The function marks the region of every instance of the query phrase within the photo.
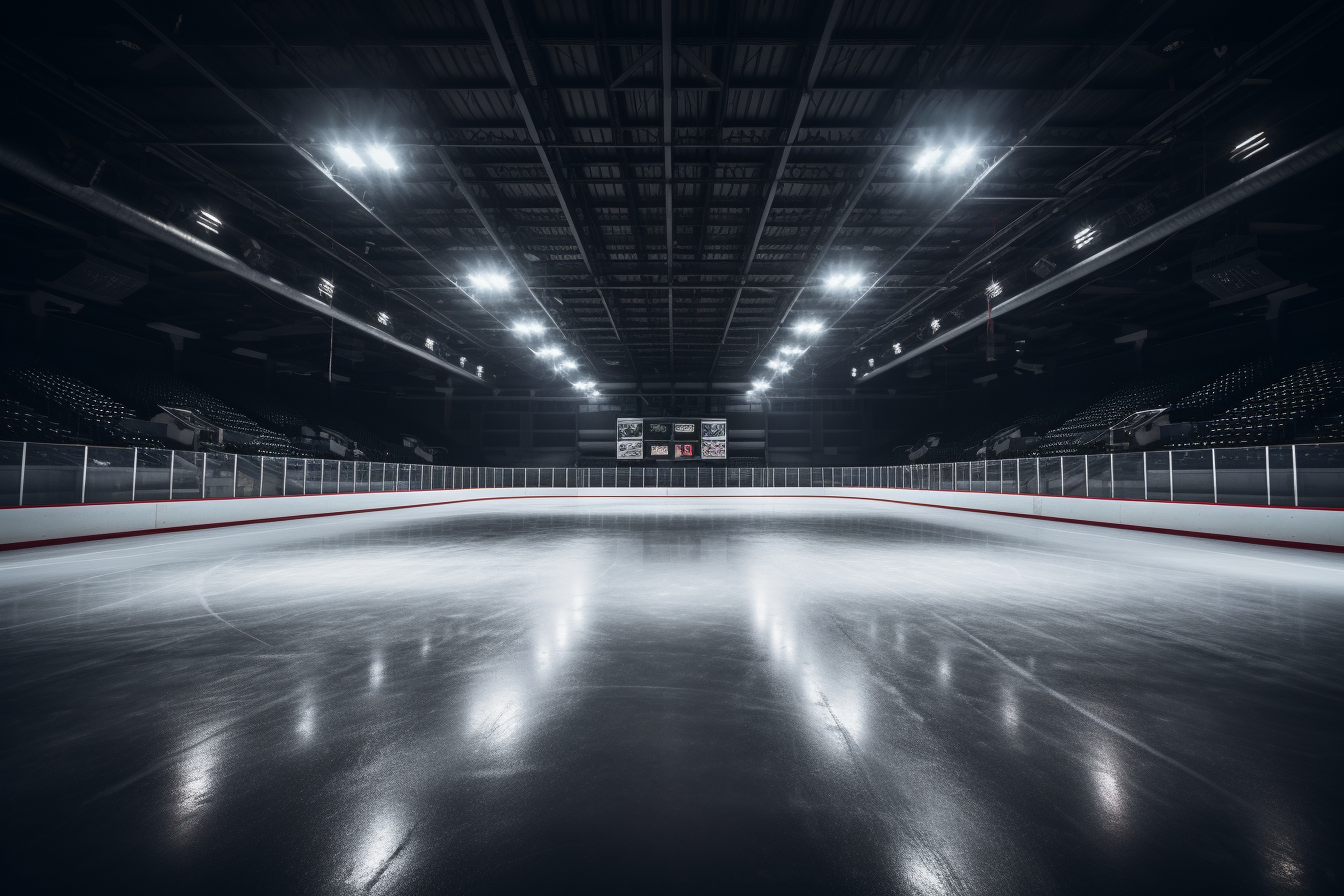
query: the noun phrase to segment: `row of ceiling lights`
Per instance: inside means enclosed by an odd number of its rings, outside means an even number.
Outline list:
[[[940,167],[942,172],[949,174],[962,170],[976,158],[977,149],[970,145],[959,145],[947,153],[941,146],[925,148],[915,160],[914,170],[920,172]],[[1259,132],[1237,144],[1229,157],[1232,162],[1244,161],[1270,145],[1264,132]],[[551,362],[556,373],[566,375],[577,368],[577,363],[565,356],[562,350],[550,345],[534,350],[535,355]],[[508,277],[497,272],[484,272],[470,276],[471,283],[480,290],[495,292],[504,292],[511,286]],[[786,374],[792,370],[792,361],[807,351],[807,347],[785,346],[779,356],[766,363],[776,376]],[[863,274],[837,271],[825,280],[828,291],[857,290],[863,284]],[[364,152],[377,166],[386,171],[397,171],[400,166],[385,146],[367,145]],[[338,158],[349,167],[360,170],[367,166],[364,156],[349,145],[337,143],[333,148]],[[196,223],[211,234],[218,234],[223,223],[216,215],[200,209],[195,216]],[[1072,241],[1075,250],[1081,250],[1095,241],[1100,234],[1095,226],[1086,226],[1074,235]],[[826,328],[818,321],[805,321],[793,327],[803,337],[814,337]],[[536,322],[519,322],[514,329],[522,336],[542,335],[544,328]],[[319,283],[319,293],[330,302],[334,297],[334,283],[323,278]],[[592,380],[571,381],[574,387],[588,392],[592,398],[599,395]],[[769,390],[773,377],[754,381],[748,396]],[[1002,284],[992,280],[985,291],[987,299],[994,299],[1002,293]],[[385,327],[391,322],[387,312],[377,312],[378,322]],[[936,334],[942,325],[938,317],[930,321],[931,332]],[[425,338],[425,348],[432,351],[436,343],[431,336]],[[902,353],[901,343],[893,343],[893,355]],[[466,370],[468,360],[463,356],[458,362]],[[483,376],[484,366],[476,366],[477,376]],[[851,368],[851,377],[858,377],[858,366]],[[875,366],[875,358],[869,358],[867,363],[870,369]]]

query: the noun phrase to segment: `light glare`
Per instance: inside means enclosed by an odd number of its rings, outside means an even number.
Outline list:
[[[334,148],[337,155],[342,162],[351,168],[360,169],[365,168],[365,163],[362,157],[350,147],[345,145],[336,145]]]
[[[399,166],[396,161],[385,147],[373,146],[368,146],[366,151],[376,164],[384,170],[391,171],[398,170]]]
[[[805,321],[795,325],[795,329],[804,334],[815,334],[821,332],[823,326],[820,322],[814,321]]]
[[[972,160],[975,151],[974,147],[966,146],[962,146],[953,151],[949,156],[943,167],[943,170],[950,173],[964,168]]]
[[[914,164],[914,170],[918,172],[926,170],[934,166],[942,155],[942,149],[935,147],[926,150],[919,155]]]
[[[480,289],[501,291],[509,288],[509,282],[508,278],[500,274],[494,273],[481,273],[483,274],[472,275],[471,279],[473,284]]]

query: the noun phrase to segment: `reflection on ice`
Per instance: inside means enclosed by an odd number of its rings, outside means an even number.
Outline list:
[[[175,768],[176,778],[174,807],[178,834],[183,835],[191,829],[200,813],[213,797],[216,784],[217,770],[222,754],[224,735],[216,729],[195,729],[185,740],[193,744],[179,760]]]
[[[371,888],[385,872],[409,833],[409,824],[400,812],[393,808],[383,808],[375,811],[366,828],[351,851],[353,864],[346,880],[347,884],[363,889]]]

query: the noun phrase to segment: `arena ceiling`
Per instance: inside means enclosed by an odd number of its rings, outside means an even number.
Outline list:
[[[369,324],[503,388],[569,388],[576,382],[647,392],[744,391],[750,384],[850,386],[853,373],[930,338],[940,325],[984,309],[987,289],[1023,289],[1050,269],[1122,237],[1338,125],[1339,79],[1327,51],[1340,40],[1344,6],[1333,2],[1223,3],[1157,0],[1122,2],[955,0],[463,0],[362,3],[289,0],[183,5],[147,0],[30,4],[5,24],[6,142],[80,186],[107,194]],[[303,337],[304,318],[237,303],[257,289],[31,186],[5,180],[5,225],[46,228],[151,269],[140,314],[197,331]],[[1189,281],[1192,240],[1219,236],[1204,232],[1163,246],[1073,297],[1002,322],[1000,331],[1043,357],[1112,344],[1134,321],[1170,333],[1215,325],[1207,296]],[[1296,220],[1314,214],[1308,192],[1287,221],[1299,251],[1337,237],[1338,225]],[[1254,158],[1235,158],[1237,144],[1261,132],[1270,145]],[[314,323],[308,350],[317,366],[331,346]],[[961,351],[981,364],[994,335]]]

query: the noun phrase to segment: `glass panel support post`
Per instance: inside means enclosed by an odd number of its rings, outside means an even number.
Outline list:
[[[1298,479],[1298,475],[1296,449],[1296,443],[1292,447],[1292,462],[1293,484],[1294,507],[1299,506]]]
[[[1212,469],[1212,485],[1213,503],[1218,504],[1218,481],[1217,458],[1217,448],[1210,449],[1210,454]]]
[[[85,503],[86,499],[87,485],[88,464],[89,446],[85,444],[82,468],[81,491],[80,504]]]

